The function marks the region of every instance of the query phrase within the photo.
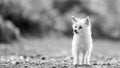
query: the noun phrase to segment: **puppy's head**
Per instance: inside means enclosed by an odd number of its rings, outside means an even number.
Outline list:
[[[72,17],[73,26],[72,24],[73,30],[73,32],[77,34],[81,32],[82,31],[84,31],[89,28],[90,24],[90,20],[89,17],[87,17],[83,19],[77,18],[73,16]]]

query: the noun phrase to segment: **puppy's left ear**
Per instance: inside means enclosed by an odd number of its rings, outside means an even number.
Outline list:
[[[88,15],[85,19],[85,23],[86,25],[90,25],[90,19]]]

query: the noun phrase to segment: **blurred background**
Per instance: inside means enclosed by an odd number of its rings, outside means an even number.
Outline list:
[[[92,25],[92,35],[94,43],[93,55],[106,56],[120,55],[120,41],[120,14],[120,10],[119,5],[120,7],[120,1],[118,0],[0,0],[0,54],[3,55],[45,55],[54,56],[54,55],[58,56],[67,55],[71,56],[71,43],[73,34],[72,31],[72,27],[71,16],[77,16],[75,17],[85,18],[86,16],[90,16]]]

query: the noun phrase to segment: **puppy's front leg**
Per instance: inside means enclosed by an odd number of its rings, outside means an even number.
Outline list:
[[[79,51],[77,47],[73,47],[72,49],[73,59],[73,65],[75,65],[79,64]]]
[[[90,50],[87,54],[86,64],[90,65],[90,60],[91,52]]]

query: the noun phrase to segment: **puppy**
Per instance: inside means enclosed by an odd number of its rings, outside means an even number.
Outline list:
[[[93,46],[91,34],[91,25],[89,17],[87,17],[83,19],[77,18],[73,16],[72,15],[72,19],[73,25],[72,25],[74,36],[73,34],[72,47],[72,54],[74,59],[73,62],[74,65],[90,65],[90,58]]]

